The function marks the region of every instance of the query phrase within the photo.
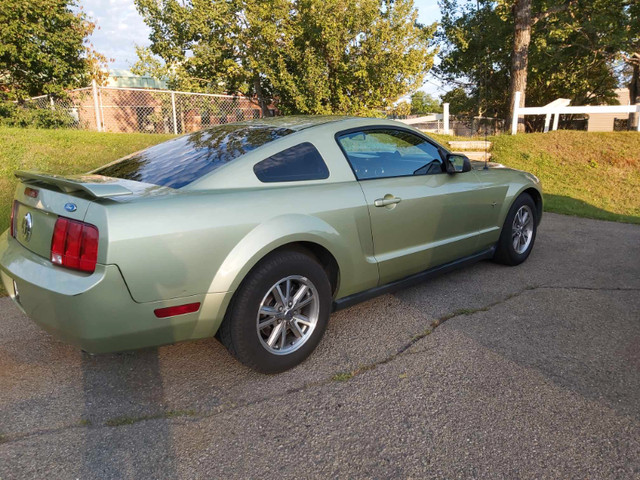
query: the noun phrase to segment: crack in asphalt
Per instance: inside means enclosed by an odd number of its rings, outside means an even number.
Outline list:
[[[640,288],[630,287],[588,287],[566,286],[548,286],[542,285],[536,288],[542,289],[575,290],[598,291],[640,291]]]
[[[81,420],[73,424],[65,425],[55,428],[34,430],[29,432],[12,434],[0,434],[0,445],[11,443],[35,436],[61,432],[72,429],[107,428],[117,428],[143,422],[174,420],[196,421],[201,419],[212,418],[223,413],[255,405],[272,400],[283,398],[289,395],[302,392],[311,388],[323,386],[338,382],[345,382],[366,372],[387,364],[403,356],[413,354],[407,350],[428,336],[439,326],[452,319],[487,311],[510,300],[518,297],[527,292],[540,289],[561,290],[606,291],[640,291],[640,288],[630,287],[590,287],[551,285],[530,285],[501,299],[481,307],[469,309],[459,309],[433,320],[428,328],[412,336],[409,341],[402,345],[393,353],[379,360],[361,366],[351,371],[338,372],[328,378],[312,382],[305,383],[299,387],[291,388],[282,393],[242,403],[229,402],[221,405],[217,409],[206,412],[199,412],[195,410],[188,410],[188,414],[181,415],[179,411],[162,411],[135,417],[126,417],[131,420],[121,424],[111,418],[98,425],[88,424]]]

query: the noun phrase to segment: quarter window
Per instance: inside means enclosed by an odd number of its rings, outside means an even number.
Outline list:
[[[154,146],[96,170],[92,173],[112,177],[154,184],[174,188],[181,188],[243,155],[268,143],[290,134],[293,130],[258,124],[254,125],[240,123],[236,124],[220,125],[182,136]]]
[[[268,183],[271,182],[286,182],[325,179],[329,177],[329,171],[321,155],[315,147],[310,142],[305,142],[280,152],[254,165],[254,172],[260,181]]]
[[[438,148],[426,140],[408,131],[388,129],[366,130],[351,132],[338,137],[338,141],[346,155],[358,179],[365,179],[420,175],[439,174],[445,172],[443,162]]]

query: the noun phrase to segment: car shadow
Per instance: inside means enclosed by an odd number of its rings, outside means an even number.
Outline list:
[[[161,412],[165,411],[163,383],[157,347],[132,353],[113,354],[94,356],[83,352],[81,363],[84,412],[82,423],[87,426],[82,457],[81,478],[177,478],[171,432],[168,418],[163,418]],[[127,435],[127,429],[134,428],[136,423],[154,418],[153,436]]]
[[[545,209],[551,212],[555,212],[567,215],[579,216],[596,219],[614,221],[619,222],[640,224],[640,216],[620,214],[597,207],[585,201],[562,195],[546,194],[544,195]]]

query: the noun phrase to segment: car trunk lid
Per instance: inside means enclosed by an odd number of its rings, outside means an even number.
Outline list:
[[[124,185],[130,182],[93,175],[63,177],[28,171],[19,171],[15,174],[21,181],[17,188],[12,212],[13,222],[12,227],[16,240],[26,248],[36,254],[46,258],[50,258],[52,237],[57,219],[61,216],[82,222],[92,201],[109,197],[132,196],[134,190]]]
[[[43,184],[50,187],[53,186],[65,193],[81,192],[93,198],[101,198],[125,195],[130,195],[134,192],[129,188],[123,185],[123,183],[130,183],[118,179],[96,175],[79,175],[66,177],[30,171],[17,171],[14,175],[25,183]]]

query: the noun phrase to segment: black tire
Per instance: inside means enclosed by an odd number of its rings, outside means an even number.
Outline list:
[[[331,311],[332,297],[330,282],[322,266],[311,256],[298,251],[280,251],[272,254],[260,261],[246,277],[235,294],[217,336],[235,358],[245,365],[260,372],[270,374],[282,372],[296,366],[305,360],[317,346],[325,332]],[[257,329],[258,313],[263,300],[269,293],[274,285],[283,279],[293,275],[301,276],[315,287],[317,295],[317,319],[314,329],[296,350],[286,354],[275,354],[269,351],[267,346],[261,340]],[[287,320],[279,319],[281,323]]]
[[[505,220],[494,257],[494,261],[511,266],[519,265],[527,259],[533,247],[536,238],[538,219],[538,212],[531,196],[526,192],[516,198],[509,211]],[[514,227],[514,220],[518,211],[523,208],[532,215],[532,230],[530,242],[524,251],[518,252],[514,246],[514,235],[516,231]]]

